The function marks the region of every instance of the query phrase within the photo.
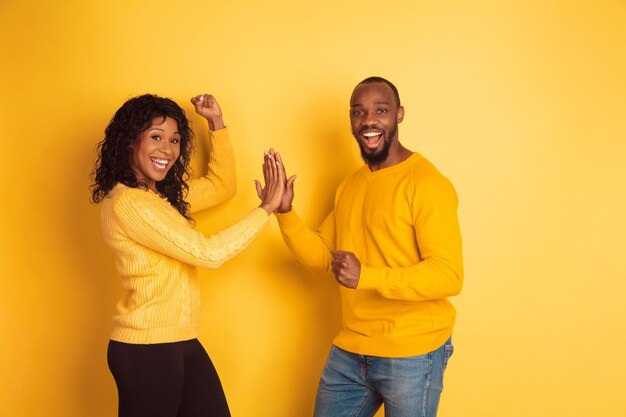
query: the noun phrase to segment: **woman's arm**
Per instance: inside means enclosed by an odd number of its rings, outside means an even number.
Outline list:
[[[157,194],[136,188],[128,188],[117,197],[113,204],[113,213],[127,236],[132,240],[148,248],[188,264],[206,268],[216,268],[241,251],[258,235],[268,222],[269,215],[279,207],[283,197],[285,178],[274,156],[266,155],[263,167],[265,182],[265,192],[260,205],[234,224],[215,234],[207,236],[197,231],[175,210],[165,204]]]
[[[236,175],[234,154],[227,130],[224,125],[222,111],[216,99],[212,95],[204,94],[193,97],[191,100],[196,112],[207,120],[209,126],[210,152],[206,176],[189,181],[189,191],[185,199],[191,205],[190,212],[197,212],[219,204],[233,197],[236,193]]]
[[[113,205],[113,213],[128,238],[150,249],[187,264],[209,269],[218,268],[225,262],[244,249],[263,229],[267,224],[269,216],[266,211],[256,208],[237,222],[217,233],[207,236],[196,230],[174,210],[164,205],[158,196],[148,193],[143,190],[130,188],[124,191],[116,200]]]

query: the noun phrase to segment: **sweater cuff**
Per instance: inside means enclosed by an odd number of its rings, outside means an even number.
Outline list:
[[[221,141],[230,139],[229,138],[229,134],[228,129],[229,128],[225,127],[223,128],[215,131],[209,130],[209,135],[211,140],[216,140]]]
[[[380,290],[382,287],[385,275],[385,268],[376,268],[361,266],[361,271],[357,289]]]
[[[292,210],[286,213],[274,213],[277,219],[279,226],[281,230],[284,234],[292,234],[305,227],[304,224],[292,207]]]
[[[260,207],[255,207],[249,214],[249,218],[255,223],[267,223],[269,219],[270,216],[268,214],[264,209]]]

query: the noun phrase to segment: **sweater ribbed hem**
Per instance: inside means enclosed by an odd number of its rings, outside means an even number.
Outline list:
[[[452,332],[452,327],[440,329],[425,334],[397,337],[385,335],[367,336],[344,329],[334,339],[333,344],[342,349],[356,354],[392,358],[397,358],[421,355],[431,352],[442,346],[451,336]]]
[[[113,329],[111,336],[111,340],[132,344],[146,344],[169,343],[194,339],[198,337],[199,329],[198,324],[191,324],[186,326],[146,329],[136,329],[125,327],[117,327]]]

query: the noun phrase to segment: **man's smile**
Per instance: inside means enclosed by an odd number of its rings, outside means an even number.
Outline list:
[[[374,149],[378,147],[383,137],[383,132],[379,130],[368,130],[360,132],[360,135],[363,140],[365,146],[370,149]]]

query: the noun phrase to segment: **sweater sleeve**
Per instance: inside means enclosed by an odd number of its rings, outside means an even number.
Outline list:
[[[358,289],[374,289],[386,298],[404,300],[421,301],[439,299],[459,294],[463,281],[462,246],[460,230],[457,215],[458,198],[452,185],[444,176],[432,175],[421,181],[413,198],[413,220],[416,239],[421,259],[419,263],[405,267],[372,267],[362,266]]]
[[[130,239],[148,248],[185,263],[204,268],[217,268],[244,249],[260,232],[268,222],[269,216],[263,209],[257,208],[231,226],[208,237],[195,230],[173,209],[162,206],[167,203],[159,201],[159,197],[147,198],[143,189],[130,189],[120,195],[114,204],[113,210],[123,229]]]
[[[309,269],[316,272],[327,273],[331,271],[331,263],[332,259],[331,250],[333,250],[335,245],[335,225],[334,212],[330,213],[319,228],[314,232],[308,229],[296,213],[294,209],[288,213],[276,215],[283,238],[288,247],[294,254],[299,262]]]
[[[190,181],[188,193],[185,200],[190,203],[190,212],[197,212],[220,204],[233,197],[236,193],[236,175],[234,153],[229,137],[228,129],[224,128],[216,131],[210,131],[211,150],[210,151],[207,172],[205,176]]]

